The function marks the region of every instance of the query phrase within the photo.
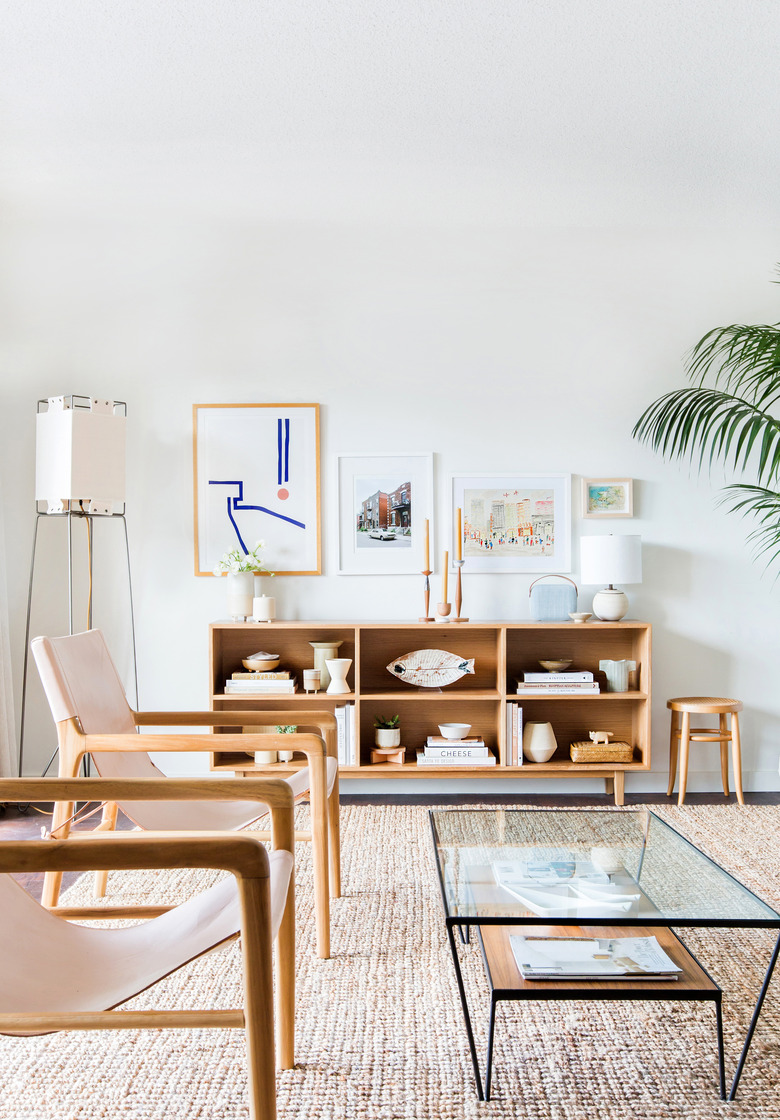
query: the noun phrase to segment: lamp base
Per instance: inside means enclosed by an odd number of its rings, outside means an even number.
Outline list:
[[[624,592],[613,588],[606,588],[594,594],[592,610],[594,615],[602,621],[619,621],[627,614],[629,604],[628,599]]]

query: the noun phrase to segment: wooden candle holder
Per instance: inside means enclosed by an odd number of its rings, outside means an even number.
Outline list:
[[[456,614],[451,621],[456,623],[461,622],[469,622],[468,617],[461,616],[462,594],[462,569],[465,561],[456,559],[455,564],[457,568],[456,580],[455,601]]]
[[[422,571],[425,578],[424,587],[424,604],[425,616],[418,619],[418,621],[425,622],[434,622],[436,618],[429,616],[430,596],[430,585],[429,576],[432,574],[430,569]]]

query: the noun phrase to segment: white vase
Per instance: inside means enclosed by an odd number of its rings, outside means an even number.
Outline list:
[[[637,664],[635,660],[624,659],[620,660],[601,659],[599,663],[599,669],[605,672],[607,680],[607,692],[624,692],[628,691],[629,672],[636,670]]]
[[[400,728],[375,728],[375,745],[379,748],[386,749],[399,746],[401,741],[401,735]]]
[[[342,640],[325,641],[309,642],[310,646],[314,649],[314,668],[320,670],[320,684],[321,688],[327,690],[330,682],[330,676],[326,663],[328,659],[336,658],[339,648],[342,644]]]
[[[236,573],[227,573],[227,596],[228,614],[232,621],[244,621],[252,616],[254,585],[254,574],[250,572],[240,572]]]
[[[523,730],[523,753],[526,759],[533,762],[544,763],[551,759],[557,748],[557,741],[552,726],[549,722],[527,722]]]
[[[352,663],[352,659],[341,658],[327,660],[326,664],[330,677],[330,682],[326,691],[330,694],[340,694],[349,693],[351,690],[346,680],[347,674]]]

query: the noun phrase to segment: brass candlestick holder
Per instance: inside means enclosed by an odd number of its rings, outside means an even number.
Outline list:
[[[456,623],[469,621],[468,617],[461,616],[462,594],[462,569],[465,562],[463,559],[454,561],[457,568],[455,596],[455,604],[456,614],[451,621]]]
[[[422,572],[425,578],[424,585],[424,603],[425,617],[420,617],[418,620],[422,622],[434,622],[436,618],[429,616],[430,594],[430,584],[429,577],[433,572],[429,569]]]

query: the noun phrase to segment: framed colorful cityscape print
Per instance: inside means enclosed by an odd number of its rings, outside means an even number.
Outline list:
[[[337,455],[336,470],[338,494],[338,574],[413,574],[433,567],[433,521],[432,504],[433,482],[433,455],[429,454]]]
[[[510,573],[560,573],[571,569],[571,478],[565,474],[491,475],[453,475],[451,484],[452,506],[452,557],[457,556],[457,509],[461,510],[461,542],[464,576],[471,572]]]
[[[196,575],[211,575],[216,563],[225,552],[238,546],[246,553],[260,540],[265,541],[264,562],[269,571],[290,575],[321,574],[319,408],[318,404],[197,404],[193,406],[195,567]]]
[[[629,518],[633,516],[633,481],[629,478],[603,478],[599,479],[582,479],[582,501],[584,518]]]

